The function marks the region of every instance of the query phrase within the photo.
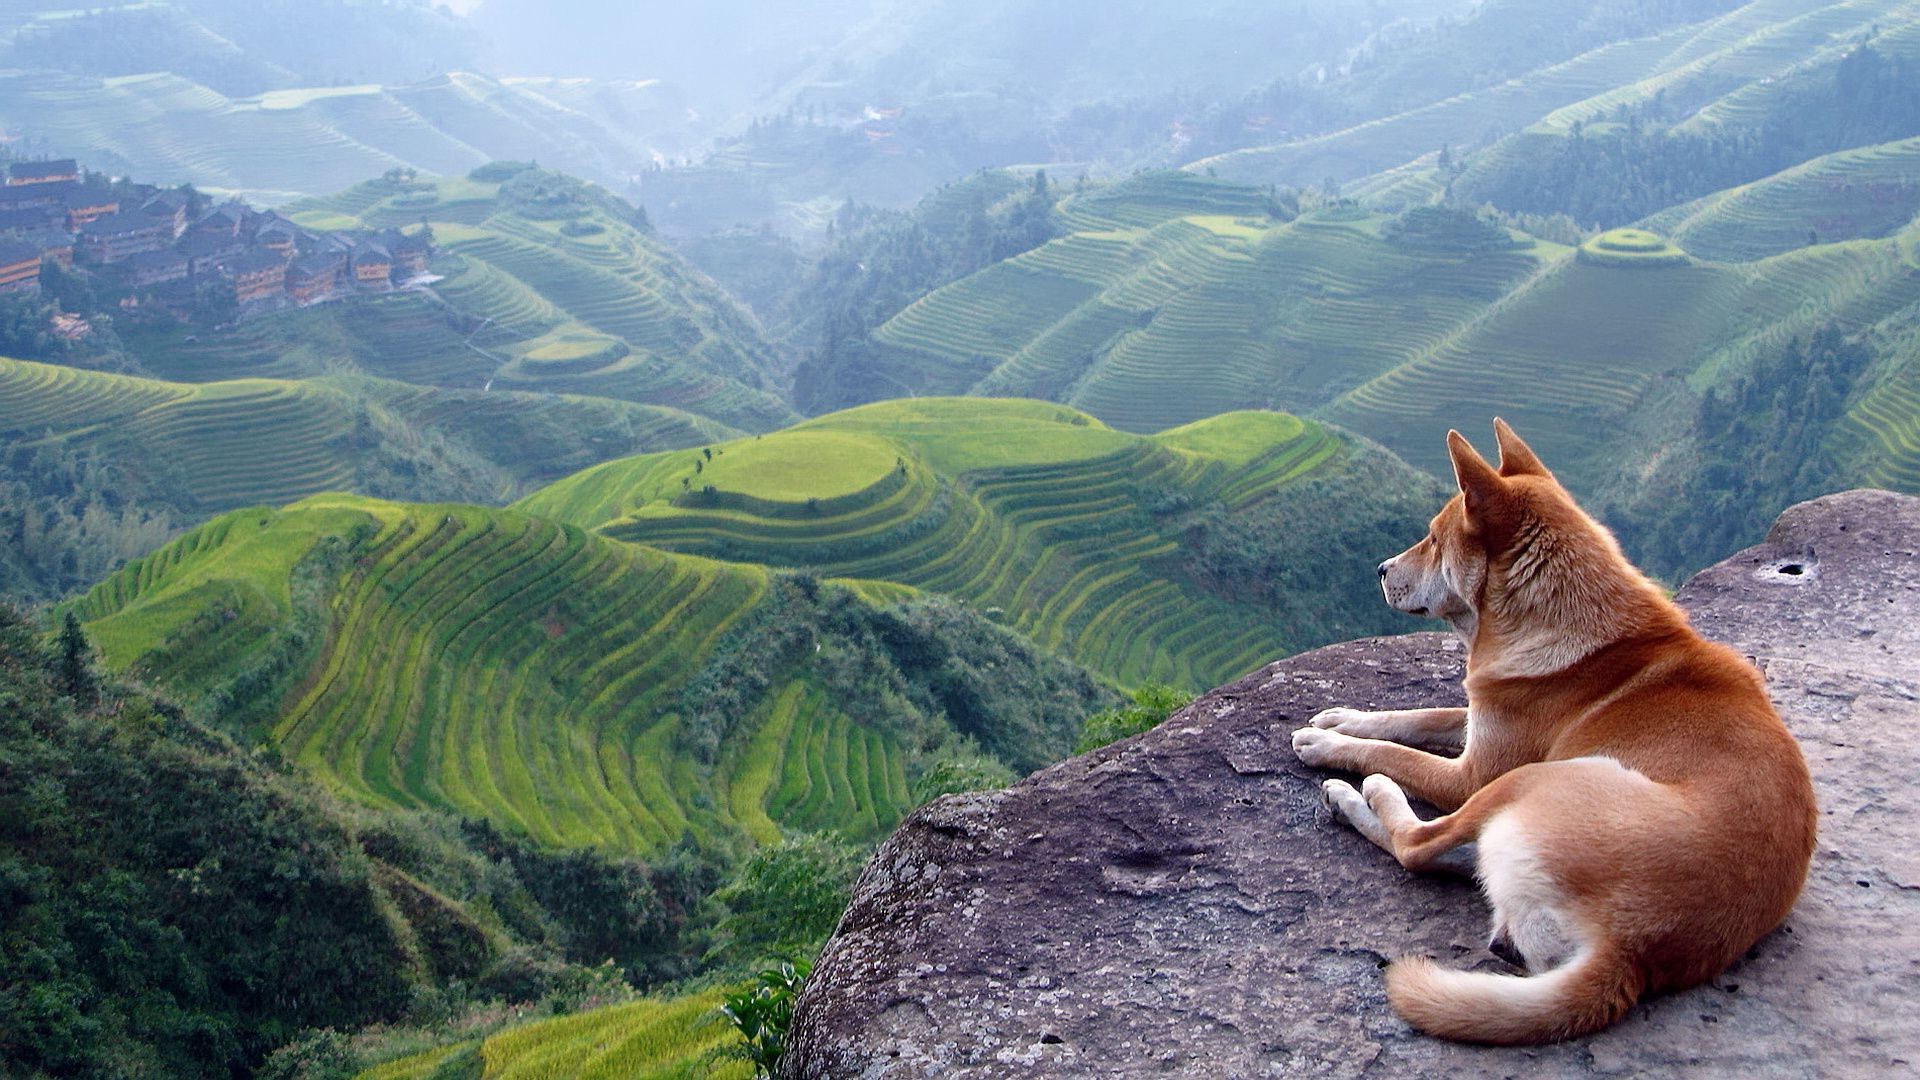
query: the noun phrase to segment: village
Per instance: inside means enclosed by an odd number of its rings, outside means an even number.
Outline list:
[[[0,294],[39,294],[44,265],[86,268],[117,294],[124,310],[156,309],[185,317],[208,286],[231,287],[237,319],[289,307],[311,306],[355,294],[386,292],[425,275],[432,252],[431,233],[397,230],[338,232],[306,229],[274,211],[258,211],[237,199],[215,204],[196,192],[107,180],[82,172],[74,159],[9,162],[0,195]]]

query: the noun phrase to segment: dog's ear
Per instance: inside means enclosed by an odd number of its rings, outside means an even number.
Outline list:
[[[1450,430],[1447,437],[1449,451],[1459,488],[1466,495],[1466,508],[1471,516],[1480,515],[1504,490],[1504,483],[1500,475],[1470,444],[1457,430]]]
[[[1493,422],[1500,454],[1499,475],[1506,477],[1525,475],[1551,476],[1550,472],[1531,449],[1503,419],[1495,418]]]

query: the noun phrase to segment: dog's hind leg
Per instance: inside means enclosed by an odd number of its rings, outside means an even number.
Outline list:
[[[1325,709],[1310,720],[1312,727],[1334,730],[1353,737],[1388,741],[1436,752],[1459,753],[1465,746],[1468,710],[1463,707],[1368,712],[1346,708]]]
[[[1369,840],[1390,854],[1396,854],[1390,829],[1373,803],[1376,798],[1386,798],[1385,811],[1399,819],[1402,807],[1406,818],[1418,821],[1397,785],[1384,776],[1369,776],[1365,784],[1368,794],[1364,795],[1343,780],[1331,779],[1322,783],[1323,798],[1328,807]],[[1477,845],[1470,840],[1460,845],[1435,855],[1422,869],[1428,872],[1453,874],[1469,877],[1474,875],[1477,862]],[[1391,788],[1392,797],[1383,796],[1378,787],[1381,783]],[[1397,796],[1397,807],[1391,800]]]

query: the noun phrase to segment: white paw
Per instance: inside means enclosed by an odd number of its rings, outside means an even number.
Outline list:
[[[1358,710],[1344,707],[1327,708],[1310,719],[1309,724],[1315,728],[1332,729],[1340,729],[1351,722],[1370,718],[1372,714]]]
[[[1356,813],[1367,812],[1367,805],[1361,794],[1347,781],[1336,779],[1328,779],[1321,784],[1323,804],[1337,817],[1352,823]]]
[[[1359,741],[1339,732],[1315,727],[1305,727],[1292,732],[1292,746],[1299,759],[1305,764],[1316,767],[1334,765],[1347,745]]]
[[[1360,789],[1368,805],[1378,808],[1381,799],[1397,799],[1403,803],[1406,797],[1398,784],[1386,775],[1375,773],[1364,778]]]

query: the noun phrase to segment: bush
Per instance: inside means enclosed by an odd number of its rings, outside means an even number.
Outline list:
[[[747,862],[736,879],[715,894],[728,913],[719,926],[720,941],[713,956],[726,962],[751,962],[777,957],[814,953],[834,929],[849,900],[852,884],[864,864],[863,854],[833,834],[803,834],[760,850]]]
[[[942,795],[1004,788],[1016,779],[1010,769],[993,759],[980,755],[969,755],[946,758],[935,762],[915,780],[911,792],[915,805],[922,805]]]
[[[1151,729],[1194,700],[1194,695],[1163,684],[1147,684],[1135,692],[1131,706],[1096,713],[1086,719],[1076,746],[1076,753],[1083,753]]]
[[[782,963],[759,973],[754,984],[727,996],[721,1010],[743,1037],[743,1044],[738,1050],[739,1055],[754,1064],[760,1075],[772,1077],[783,1052],[797,998],[812,967],[805,961]]]

